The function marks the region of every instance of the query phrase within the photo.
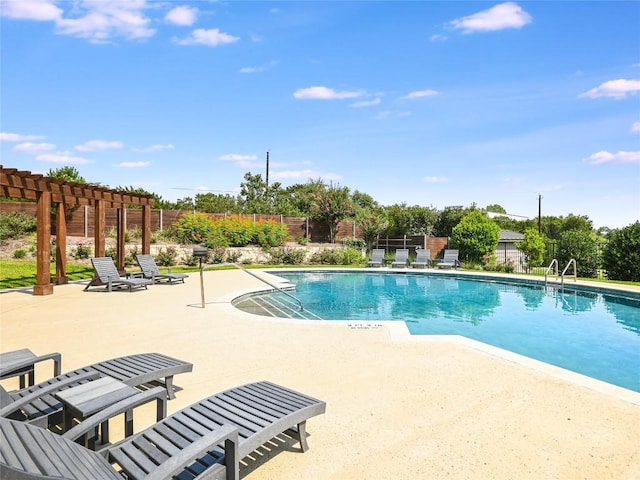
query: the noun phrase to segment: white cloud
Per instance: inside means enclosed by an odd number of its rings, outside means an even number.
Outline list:
[[[135,147],[131,149],[132,151],[142,153],[148,153],[161,151],[166,150],[171,150],[175,148],[174,145],[170,144],[162,145],[164,144],[156,144],[148,147],[140,148],[135,148]]]
[[[339,99],[356,98],[362,96],[365,92],[360,90],[356,91],[339,91],[323,86],[315,86],[307,88],[299,89],[292,95],[298,99]]]
[[[277,64],[277,62],[275,61],[270,61],[268,64],[260,66],[250,67],[243,67],[239,69],[239,73],[243,73],[245,74],[252,73],[256,73],[263,72],[268,70]]]
[[[233,162],[242,161],[246,161],[257,160],[257,156],[255,155],[230,154],[226,154],[218,157],[219,160],[230,161],[235,161]]]
[[[237,42],[239,38],[223,32],[218,29],[196,29],[187,37],[183,39],[174,39],[174,42],[180,45],[184,45],[188,46],[193,45],[202,45],[212,47]]]
[[[437,95],[440,93],[436,91],[431,89],[428,89],[424,90],[411,92],[403,98],[406,99],[412,99],[423,98]]]
[[[398,118],[410,116],[412,113],[408,111],[382,111],[377,116],[376,114],[375,119],[381,120],[379,119],[394,118]]]
[[[448,37],[444,35],[440,34],[434,34],[430,36],[429,40],[432,42],[444,41],[447,40]]]
[[[75,146],[75,149],[79,151],[89,152],[92,151],[99,151],[115,149],[121,149],[123,146],[123,142],[118,141],[93,140],[80,145]]]
[[[258,159],[256,155],[230,154],[226,154],[218,157],[219,160],[226,161],[230,161],[235,163],[239,167],[251,167],[259,165]]]
[[[90,161],[82,157],[73,156],[68,152],[58,152],[54,154],[45,154],[37,155],[35,158],[40,161],[61,164],[86,164]]]
[[[378,96],[377,98],[370,100],[355,102],[349,105],[350,107],[354,107],[356,108],[373,106],[381,104],[381,100]]]
[[[631,131],[635,133],[640,133],[640,122],[635,122],[632,124]]]
[[[139,161],[135,162],[121,162],[115,165],[119,167],[130,168],[139,168],[146,167],[151,165],[151,162],[145,161]]]
[[[640,163],[640,151],[631,152],[625,151],[620,151],[616,153],[605,151],[600,151],[584,159],[585,162],[594,165],[609,163]]]
[[[0,0],[0,15],[6,17],[19,20],[50,21],[54,21],[60,18],[63,10],[56,6],[53,0]]]
[[[423,178],[423,180],[427,183],[446,183],[450,182],[450,178],[446,177],[438,176],[428,176]]]
[[[28,154],[33,155],[39,154],[43,152],[55,150],[56,145],[49,143],[41,143],[25,142],[15,145],[13,148],[14,151]]]
[[[0,132],[0,141],[11,142],[25,142],[35,140],[40,140],[46,138],[46,137],[38,135],[28,135],[18,134],[14,133]]]
[[[56,20],[57,33],[88,39],[95,43],[106,43],[113,37],[121,36],[131,39],[144,39],[153,36],[156,30],[149,27],[151,20],[144,15],[144,10],[151,7],[143,0],[113,1],[105,1],[79,0],[73,4],[74,14],[79,11],[80,15],[73,18],[61,18]]]
[[[626,98],[627,94],[634,94],[640,91],[640,80],[634,80],[618,79],[605,82],[599,86],[579,95],[579,98],[587,97],[588,98],[609,97],[619,99]]]
[[[170,23],[181,26],[189,26],[195,23],[198,13],[198,9],[194,7],[184,6],[179,6],[170,10],[165,16],[165,20]]]
[[[494,31],[511,28],[520,28],[532,22],[532,16],[524,11],[520,6],[513,2],[505,2],[483,11],[451,21],[450,24],[453,28],[461,30],[465,33],[483,32]]]

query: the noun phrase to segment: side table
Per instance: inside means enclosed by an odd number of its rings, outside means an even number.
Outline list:
[[[126,400],[141,394],[140,391],[111,377],[103,377],[68,389],[62,390],[53,395],[64,404],[64,428],[66,432],[72,427],[75,418],[80,422],[97,413],[121,401]],[[166,415],[166,394],[151,397],[135,406],[139,406],[155,399],[157,403],[157,421],[163,419]],[[125,437],[132,436],[134,431],[133,420],[133,407],[124,410],[124,423]],[[105,445],[109,443],[109,429],[108,418],[99,424],[100,444]],[[85,434],[84,439],[84,444],[95,451],[95,443],[98,437],[98,426],[96,426],[93,436],[89,440]]]

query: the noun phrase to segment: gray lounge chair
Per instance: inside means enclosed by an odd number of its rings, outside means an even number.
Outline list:
[[[432,261],[430,257],[431,256],[430,249],[417,249],[417,255],[415,261],[411,265],[415,268],[424,268],[432,266]]]
[[[309,448],[306,439],[306,420],[325,412],[327,406],[324,402],[269,382],[262,381],[241,386],[214,395],[181,410],[146,429],[113,445],[108,445],[100,451],[114,467],[104,461],[103,457],[72,442],[86,434],[102,419],[91,417],[59,437],[43,430],[29,431],[29,426],[0,419],[0,431],[4,436],[0,445],[0,474],[14,473],[14,478],[72,478],[83,479],[106,478],[123,478],[107,472],[107,468],[121,470],[128,479],[149,478],[239,478],[239,461],[276,436],[286,432],[292,434],[299,442],[303,452]],[[171,470],[165,471],[166,465],[174,465]],[[226,439],[224,449],[219,445]],[[68,460],[81,457],[81,461]],[[102,472],[102,478],[95,472]]]
[[[405,267],[405,268],[409,266],[409,249],[397,249],[395,253],[395,258],[392,262],[391,266],[392,268],[401,267]]]
[[[116,358],[84,367],[55,377],[27,388],[8,392],[0,385],[0,417],[10,418],[35,424],[42,427],[56,426],[62,424],[62,403],[52,395],[58,391],[104,376],[112,377],[126,384],[143,390],[156,385],[164,385],[169,399],[175,398],[175,387],[172,380],[176,374],[192,372],[193,364],[157,353],[143,353]]]
[[[53,376],[59,375],[61,371],[61,354],[56,352],[38,356],[34,355],[29,349],[21,349],[13,351],[0,353],[0,380],[15,377],[19,377],[19,388],[23,388],[34,385],[35,381],[35,365],[44,361],[53,360]],[[28,378],[28,382],[24,381]]]
[[[385,250],[383,249],[373,249],[372,252],[371,258],[368,263],[367,266],[385,266],[386,264],[384,256],[385,256]]]
[[[444,256],[442,261],[438,263],[438,268],[443,269],[457,268],[461,266],[461,265],[458,259],[459,251],[456,249],[445,249]]]
[[[108,480],[124,480],[116,466],[111,465],[102,455],[47,430],[23,423],[6,419],[0,419],[0,478],[7,480],[37,479]],[[184,472],[188,473],[188,478],[234,480],[239,478],[239,467],[237,455],[238,431],[232,426],[222,425],[191,441],[181,438],[181,443],[162,442],[162,446],[169,448],[169,452],[161,450],[159,445],[155,444],[146,452],[143,446],[138,447],[131,436],[122,442],[120,449],[129,448],[144,462],[138,474],[129,473],[126,478],[131,479],[162,480],[171,478]],[[202,472],[198,459],[207,455],[207,451],[224,442],[225,456],[215,468]]]
[[[131,291],[142,287],[146,289],[148,285],[152,284],[153,280],[142,278],[133,278],[121,277],[113,260],[111,257],[96,257],[91,259],[95,274],[95,278],[90,283],[86,285],[85,290],[95,286],[106,286],[106,290],[110,292],[115,288],[120,288],[124,287]]]
[[[136,260],[142,271],[142,277],[144,278],[151,279],[153,283],[167,283],[171,284],[180,282],[184,283],[185,278],[189,276],[182,273],[171,273],[170,270],[166,273],[161,273],[152,255],[146,254],[142,255],[137,255]]]

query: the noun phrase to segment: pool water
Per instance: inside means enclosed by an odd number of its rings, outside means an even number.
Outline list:
[[[640,298],[628,295],[632,298],[594,291],[574,291],[523,284],[473,280],[442,274],[303,272],[278,272],[278,276],[285,278],[296,285],[295,295],[303,302],[305,310],[327,320],[396,320],[405,321],[412,335],[458,334],[623,387],[640,392]]]

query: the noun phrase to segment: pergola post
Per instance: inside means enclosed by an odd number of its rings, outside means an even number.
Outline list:
[[[119,272],[125,272],[125,243],[126,225],[125,221],[126,215],[126,206],[121,207],[116,209],[117,234],[117,238],[116,253],[117,258],[116,265]]]
[[[94,246],[95,250],[94,257],[105,257],[105,235],[106,223],[105,219],[106,211],[105,200],[95,200],[94,231]]]
[[[63,202],[59,202],[57,207],[56,222],[56,270],[55,283],[59,285],[67,284],[68,280],[66,270],[66,246],[67,234],[65,212],[65,206]]]
[[[36,256],[37,260],[36,275],[36,283],[33,290],[33,295],[49,295],[53,293],[53,287],[51,284],[51,276],[50,272],[51,264],[51,247],[50,243],[51,237],[51,193],[47,191],[38,191],[36,197],[37,225]]]
[[[142,254],[150,254],[151,234],[151,205],[144,205],[142,212],[142,220],[143,224],[142,233]]]

